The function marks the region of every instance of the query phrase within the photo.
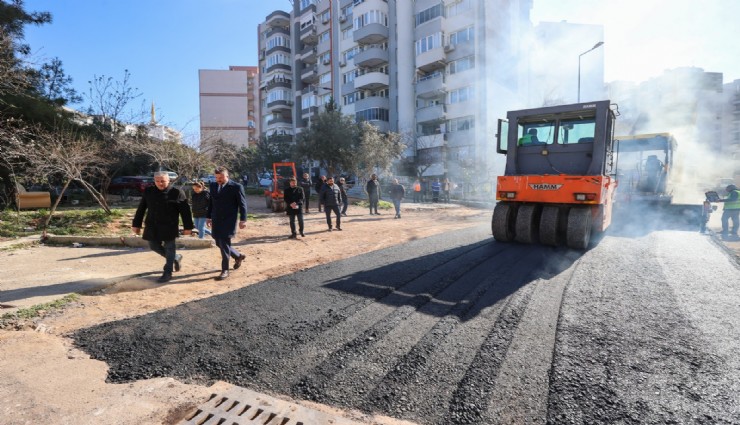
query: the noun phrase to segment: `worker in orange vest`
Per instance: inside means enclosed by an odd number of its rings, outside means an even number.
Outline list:
[[[418,203],[420,201],[421,197],[421,187],[420,180],[416,179],[413,186],[413,201],[414,203]]]

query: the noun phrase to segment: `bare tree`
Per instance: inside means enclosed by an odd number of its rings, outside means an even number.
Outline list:
[[[90,182],[95,177],[104,173],[109,160],[99,144],[88,136],[74,131],[69,128],[60,125],[50,131],[37,127],[24,130],[23,135],[19,132],[9,139],[3,149],[3,154],[8,163],[20,165],[25,168],[26,175],[37,176],[51,176],[59,178],[63,181],[63,187],[51,209],[43,227],[44,235],[51,219],[59,203],[70,184],[74,181],[80,184],[107,213],[111,212],[106,200],[95,188]]]
[[[124,70],[124,76],[122,80],[116,80],[111,77],[103,75],[99,76],[95,75],[93,80],[88,81],[89,87],[87,98],[89,105],[88,112],[93,115],[97,115],[101,116],[104,125],[110,125],[111,133],[116,134],[118,123],[122,121],[131,122],[141,122],[146,113],[142,102],[138,110],[128,109],[131,102],[141,97],[142,93],[136,88],[131,86],[130,80],[131,76],[128,70]]]

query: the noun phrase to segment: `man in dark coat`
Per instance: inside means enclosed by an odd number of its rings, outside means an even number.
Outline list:
[[[311,188],[313,184],[310,177],[309,173],[303,173],[302,178],[298,183],[303,190],[305,200],[304,204],[305,208],[305,213],[309,213],[309,201],[311,193]]]
[[[239,229],[245,229],[247,217],[247,204],[243,186],[235,181],[229,179],[229,171],[224,167],[219,167],[214,171],[216,182],[210,185],[211,198],[207,214],[207,224],[211,229],[211,234],[220,250],[222,258],[221,273],[216,279],[221,280],[226,279],[229,275],[229,257],[233,257],[235,261],[233,268],[238,270],[246,256],[231,246],[231,240],[236,234],[237,218]]]
[[[319,200],[318,211],[322,213],[322,208],[321,193],[323,190],[326,184],[327,179],[325,175],[321,175],[319,179],[317,180],[315,188],[316,192],[319,196]]]
[[[297,180],[291,177],[289,180],[289,187],[284,192],[284,199],[286,206],[286,212],[289,217],[291,233],[290,239],[296,239],[297,237],[295,222],[298,217],[299,231],[302,238],[304,236],[303,204],[305,199],[304,195],[303,188],[297,186]]]
[[[342,202],[341,213],[342,216],[347,216],[346,212],[348,208],[348,196],[347,191],[345,185],[346,181],[344,177],[340,177],[337,186],[339,186],[341,195]]]
[[[330,177],[326,180],[326,184],[320,194],[320,201],[324,206],[328,228],[329,231],[332,231],[331,212],[333,211],[336,216],[336,230],[341,231],[341,216],[339,207],[342,202],[340,188],[334,183],[334,178]]]
[[[166,172],[157,172],[154,176],[155,186],[147,187],[143,193],[132,223],[132,230],[135,234],[139,234],[143,223],[144,227],[143,239],[148,241],[150,249],[166,259],[163,273],[158,282],[163,283],[172,279],[172,272],[180,270],[182,256],[176,253],[176,245],[175,240],[179,234],[179,219],[182,218],[184,235],[189,235],[194,227],[190,207],[185,194],[182,190],[170,186],[170,178]]]
[[[370,212],[370,216],[374,214],[379,215],[378,208],[379,201],[381,197],[381,190],[379,181],[376,174],[372,174],[371,179],[367,182],[366,187],[366,192],[368,196]]]

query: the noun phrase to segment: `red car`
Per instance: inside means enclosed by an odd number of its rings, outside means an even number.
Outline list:
[[[154,186],[154,181],[152,177],[142,176],[121,176],[113,179],[108,187],[108,194],[115,194],[140,196],[148,186]]]

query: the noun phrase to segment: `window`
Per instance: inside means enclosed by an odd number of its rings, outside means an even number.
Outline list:
[[[330,93],[329,93],[321,96],[321,104],[324,105],[328,104],[332,99],[333,95]]]
[[[475,67],[475,59],[473,55],[448,63],[448,73],[453,74],[465,71],[471,69]]]
[[[467,117],[462,117],[449,120],[447,127],[447,132],[452,132],[465,131],[474,128],[474,116],[465,116]]]
[[[269,56],[268,55],[267,62],[267,66],[268,68],[274,65],[280,64],[289,65],[290,61],[290,59],[288,55],[283,53],[276,53]]]
[[[436,18],[442,16],[442,4],[438,4],[415,15],[416,27],[426,22]]]
[[[342,30],[341,35],[341,39],[344,40],[352,39],[353,37],[353,29],[352,27],[348,27],[348,28]]]
[[[355,77],[359,75],[359,71],[360,70],[357,69],[353,70],[343,74],[343,83],[346,84],[351,82],[354,81]]]
[[[347,62],[355,56],[360,50],[359,46],[355,46],[343,52],[342,56],[346,63]]]
[[[318,35],[318,43],[326,42],[330,40],[330,31],[327,30]]]
[[[354,18],[354,30],[357,30],[367,25],[377,23],[388,27],[388,19],[387,14],[381,11],[377,10],[372,10]]]
[[[347,17],[349,17],[353,12],[353,4],[349,4],[349,5],[341,9],[341,14]]]
[[[318,0],[301,0],[300,3],[300,9],[302,10],[312,5],[315,5],[317,1]]]
[[[319,84],[331,84],[331,72],[326,72],[328,73],[321,74],[319,77]]]
[[[331,59],[331,52],[326,52],[321,54],[320,54],[318,59],[320,63],[322,63],[326,61],[330,61]]]
[[[287,36],[281,35],[279,35],[272,38],[267,41],[267,48],[268,50],[278,46],[285,47],[290,47],[290,42]]]
[[[322,13],[321,14],[321,18],[322,22],[329,22],[329,21],[331,17],[331,11],[329,10],[327,10]]]
[[[278,90],[271,90],[268,94],[266,100],[268,104],[275,101],[287,101],[293,98],[291,90],[280,89]]]
[[[558,143],[563,144],[588,143],[593,143],[595,132],[595,119],[571,119],[560,121]]]
[[[474,27],[470,27],[457,32],[450,34],[450,44],[455,45],[463,43],[472,42],[474,39]]]
[[[389,110],[384,108],[371,108],[365,110],[359,111],[355,113],[355,118],[357,122],[364,121],[389,121]]]
[[[452,104],[464,102],[470,100],[474,97],[474,91],[472,87],[469,86],[458,89],[450,91],[448,98],[448,103]]]
[[[317,100],[315,95],[306,95],[302,96],[302,109],[308,109],[311,107],[317,106]]]
[[[449,18],[466,12],[472,10],[471,0],[457,0],[459,1],[446,5],[446,11],[445,16]]]
[[[420,55],[420,54],[436,48],[442,47],[442,33],[435,33],[416,41],[416,55]]]

